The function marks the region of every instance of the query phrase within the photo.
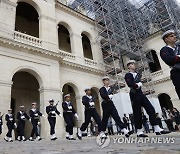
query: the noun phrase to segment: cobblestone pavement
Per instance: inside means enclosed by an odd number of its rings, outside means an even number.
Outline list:
[[[111,136],[110,139],[110,143],[108,142],[106,147],[102,148],[102,145],[100,148],[96,141],[96,137],[84,137],[82,141],[80,140],[70,141],[63,139],[59,139],[55,141],[51,141],[47,139],[44,139],[40,141],[31,141],[21,142],[15,141],[11,143],[8,143],[2,140],[0,140],[0,154],[66,154],[64,153],[71,154],[106,154],[180,154],[180,131],[179,133],[175,132],[177,133],[173,133],[166,135],[156,136],[153,134],[149,134],[150,137],[145,140],[143,139],[138,138],[134,135],[128,140],[123,137],[124,136],[119,135]],[[171,141],[168,143],[162,143],[167,141],[169,141],[167,140]],[[126,141],[127,143],[122,143]],[[137,142],[139,143],[134,143]]]

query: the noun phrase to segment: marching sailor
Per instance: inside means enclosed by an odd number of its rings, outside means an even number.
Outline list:
[[[46,117],[37,109],[36,104],[36,102],[33,102],[32,104],[32,108],[29,112],[29,114],[31,118],[31,122],[33,127],[32,130],[29,140],[32,141],[34,141],[33,137],[35,133],[36,136],[36,139],[39,141],[42,139],[39,134],[38,129],[38,125],[40,124],[39,117],[39,116],[44,117]]]
[[[21,141],[25,141],[26,140],[24,136],[25,121],[27,120],[31,121],[30,118],[27,114],[24,109],[25,107],[24,106],[20,106],[20,110],[17,114],[17,121],[18,119],[17,127],[17,131],[18,135],[17,140],[19,141],[23,140]]]
[[[124,133],[126,137],[128,137],[134,132],[126,130],[126,125],[122,122],[120,118],[117,110],[114,104],[112,99],[114,94],[113,93],[113,89],[108,85],[110,84],[109,81],[109,77],[107,76],[103,77],[102,79],[104,86],[100,88],[100,90],[99,91],[102,98],[103,99],[102,104],[103,113],[102,122],[102,131],[105,132],[106,130],[107,125],[109,117],[111,116],[119,127],[120,127],[122,132]],[[106,137],[106,135],[102,133],[100,134],[102,138]]]
[[[130,86],[130,97],[132,104],[133,114],[134,116],[135,126],[137,130],[137,137],[148,137],[147,135],[143,133],[142,126],[143,123],[142,118],[142,114],[141,109],[143,106],[149,116],[149,119],[151,124],[154,128],[156,135],[158,135],[170,133],[169,131],[166,131],[160,128],[157,122],[155,115],[155,109],[147,98],[143,93],[141,89],[142,85],[141,78],[141,74],[136,72],[135,70],[136,70],[135,62],[134,60],[130,60],[127,62],[127,66],[129,70],[129,71],[125,76],[125,80],[128,86],[129,88]]]
[[[49,100],[50,105],[46,107],[46,112],[48,115],[48,119],[50,126],[50,130],[51,140],[56,140],[57,138],[55,134],[55,130],[56,120],[56,114],[61,117],[62,117],[62,116],[58,110],[57,109],[57,105],[54,105],[54,100],[52,99]]]
[[[180,100],[180,45],[176,44],[177,40],[174,30],[168,30],[162,34],[162,38],[166,44],[160,51],[160,55],[163,61],[172,68],[170,72],[170,77],[175,87],[176,92]]]
[[[3,116],[3,114],[2,116],[0,111],[0,136],[2,134],[2,130],[3,120],[2,121]]]
[[[98,129],[99,133],[101,132],[102,128],[101,120],[99,115],[95,107],[95,98],[96,97],[92,96],[91,90],[90,88],[86,88],[85,91],[86,95],[82,97],[82,102],[85,107],[85,112],[84,110],[85,117],[85,121],[80,128],[77,134],[78,137],[81,141],[82,137],[82,131],[85,131],[89,124],[91,120],[91,117],[93,117],[98,126]]]
[[[78,116],[71,102],[70,101],[70,94],[67,94],[64,96],[65,100],[62,104],[63,112],[63,116],[66,123],[66,139],[71,140],[75,140],[75,138],[73,138],[73,133],[74,119],[74,115],[78,120]]]
[[[5,115],[5,119],[7,122],[8,131],[5,138],[3,139],[8,142],[13,142],[12,135],[12,130],[15,128],[17,128],[17,124],[16,126],[14,115],[12,113],[12,109],[9,109],[7,114]]]

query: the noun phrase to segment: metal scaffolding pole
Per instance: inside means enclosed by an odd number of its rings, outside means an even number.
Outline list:
[[[144,40],[152,34],[158,31],[165,30],[172,28],[177,32],[179,37],[180,21],[180,8],[175,0],[142,0],[137,3],[134,0],[133,3],[128,0],[71,0],[69,4],[67,4],[69,7],[81,13],[94,20],[101,42],[101,47],[103,55],[104,62],[104,66],[106,71],[105,75],[109,75],[114,86],[117,91],[121,88],[125,87],[125,83],[123,75],[127,72],[124,67],[124,65],[122,57],[125,56],[131,59],[136,59],[138,66],[138,70],[142,72],[145,84],[144,93],[146,94],[150,94],[154,93],[154,89],[151,80],[151,76],[148,63],[153,61],[151,53],[144,47]]]

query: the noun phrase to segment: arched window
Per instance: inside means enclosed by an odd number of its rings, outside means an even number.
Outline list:
[[[58,35],[59,45],[59,49],[67,52],[71,52],[71,48],[70,35],[68,29],[64,26],[60,24],[58,26]]]
[[[23,2],[18,2],[18,4],[16,10],[16,16],[15,27],[15,31],[19,31],[19,32],[27,34],[35,37],[39,37],[39,18],[38,20],[39,16],[38,13],[34,7],[27,3]]]
[[[150,62],[149,65],[151,73],[161,70],[161,66],[157,55],[156,53],[157,52],[153,50],[149,51],[151,52],[153,60],[153,62]]]
[[[93,59],[92,51],[91,46],[90,40],[89,39],[85,34],[81,34],[82,38],[82,42],[83,48],[84,57],[89,59]]]

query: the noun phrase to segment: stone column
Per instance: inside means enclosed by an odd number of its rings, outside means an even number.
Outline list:
[[[17,4],[14,2],[7,0],[1,0],[0,5],[0,36],[6,37],[12,39],[13,39],[14,35],[15,26],[15,22],[16,8]]]
[[[178,97],[176,97],[172,99],[171,100],[173,104],[173,107],[178,108],[176,109],[180,110],[180,101]]]
[[[70,35],[71,45],[71,49],[73,54],[75,54],[77,59],[76,59],[78,63],[84,64],[84,56],[83,52],[82,39],[81,35],[75,33],[71,33]]]
[[[58,104],[57,108],[60,112],[62,115],[62,106],[61,108],[62,96],[61,98],[62,93],[61,93],[60,89],[46,88],[41,88],[40,90],[39,88],[40,96],[40,109],[46,117],[46,118],[41,118],[41,124],[42,122],[41,131],[41,136],[46,138],[50,138],[50,126],[48,120],[47,121],[46,107],[47,106],[49,105],[49,99],[54,99],[56,104],[58,100],[59,102],[59,106]],[[55,130],[56,128],[56,133],[57,137],[63,137],[64,133],[64,125],[63,118],[60,118],[58,115],[57,117],[56,126]]]
[[[40,39],[42,39],[42,44],[43,48],[45,48],[49,50],[54,52],[58,52],[58,46],[57,31],[57,27],[55,18],[49,16],[43,15],[42,14],[39,18],[39,23]]]
[[[7,128],[5,118],[4,119],[6,112],[7,114],[7,110],[10,108],[11,104],[11,91],[12,81],[2,81],[1,79],[0,84],[0,107],[1,105],[0,110],[0,111],[3,115],[4,113],[3,120],[3,128],[2,132],[3,131],[2,135],[0,135],[0,138],[4,138],[7,132]]]

